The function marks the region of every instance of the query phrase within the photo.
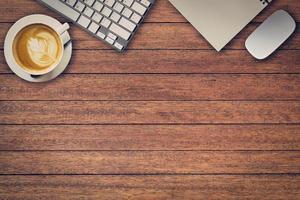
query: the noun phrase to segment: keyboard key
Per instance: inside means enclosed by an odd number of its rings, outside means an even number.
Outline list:
[[[112,45],[114,42],[114,40],[108,37],[107,36],[105,40],[108,42],[108,43]]]
[[[118,35],[124,39],[127,40],[130,38],[131,33],[126,30],[118,25],[114,23],[113,22],[109,29],[110,30],[114,33]]]
[[[103,7],[103,4],[97,1],[93,6],[93,7],[96,11],[100,12]]]
[[[131,20],[137,24],[139,23],[142,18],[141,16],[136,13],[135,13],[131,16]]]
[[[106,28],[108,28],[111,23],[112,22],[108,19],[104,17],[102,21],[101,20],[101,25],[105,27]]]
[[[96,12],[95,11],[92,17],[92,18],[95,22],[99,23],[103,17],[103,16]]]
[[[111,19],[116,22],[118,22],[121,16],[117,13],[115,12],[114,11],[110,17],[110,19]]]
[[[117,36],[111,33],[110,34],[109,32],[107,36],[114,40],[118,39],[117,38]]]
[[[122,50],[123,48],[123,46],[117,42],[116,41],[114,45],[117,49]]]
[[[93,15],[94,11],[95,10],[90,9],[92,8],[86,7],[83,13],[87,16],[90,17]]]
[[[143,6],[140,4],[136,2],[134,2],[131,8],[137,12],[142,15],[144,15],[147,9]]]
[[[88,29],[93,33],[95,34],[98,30],[100,27],[99,25],[94,22],[92,22],[89,27]]]
[[[84,4],[78,1],[74,8],[80,12],[82,12],[84,10],[85,6]]]
[[[56,10],[70,19],[74,21],[77,21],[78,17],[79,19],[80,14],[76,11],[71,8],[62,2],[61,2],[58,0],[41,0],[41,2],[43,2],[47,4],[50,7]]]
[[[115,5],[115,0],[105,0],[105,4],[110,7],[113,7],[114,3]]]
[[[115,10],[120,13],[121,13],[122,9],[123,11],[124,6],[121,4],[117,2],[114,7],[114,11]]]
[[[96,35],[100,37],[102,39],[103,39],[107,36],[105,34],[99,31],[98,31]]]
[[[130,21],[123,17],[122,17],[120,21],[119,22],[120,26],[121,25],[130,31],[133,32],[136,27],[136,25]]]
[[[126,6],[131,7],[131,6],[133,2],[133,0],[123,0],[123,2]]]
[[[112,10],[107,7],[104,7],[101,13],[106,16],[109,17],[112,12]]]
[[[143,0],[139,1],[145,6],[148,7],[152,4],[147,0]]]
[[[94,0],[83,0],[83,2],[87,4],[87,5],[91,7],[94,3],[96,1]]]
[[[86,28],[88,27],[91,21],[91,20],[86,17],[82,15],[81,15],[78,21],[77,22],[82,26]]]
[[[126,8],[125,8],[122,13],[125,17],[130,18],[130,17],[132,14],[133,13],[130,9]]]
[[[76,5],[76,0],[66,0],[66,3],[73,7],[74,7],[75,3]]]

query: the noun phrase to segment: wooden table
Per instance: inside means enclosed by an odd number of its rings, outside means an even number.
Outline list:
[[[0,39],[1,43],[0,66],[0,199],[162,199],[300,199],[300,28],[286,44],[269,59],[264,61],[257,61],[246,52],[244,42],[249,33],[274,11],[281,8],[288,10],[300,22],[300,0],[277,0],[238,35],[221,53],[217,53],[166,0],[158,0],[153,9],[126,52],[122,54],[117,53],[109,47],[72,25],[71,33],[74,43],[74,52],[71,64],[64,74],[52,82],[39,84],[34,84],[23,81],[13,74],[5,63],[3,55],[3,43],[5,35],[11,25],[18,19],[31,13],[41,13],[56,17],[61,21],[65,20],[32,0],[0,0]]]

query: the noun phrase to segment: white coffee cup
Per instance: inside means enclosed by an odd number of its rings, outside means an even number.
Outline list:
[[[16,66],[15,68],[31,75],[43,75],[48,73],[52,71],[58,67],[63,57],[64,51],[64,47],[71,39],[67,31],[71,27],[66,23],[62,24],[54,18],[44,15],[38,14],[34,14],[36,15],[32,15],[24,17],[19,20],[11,27],[6,36],[4,44],[4,52],[6,61],[9,66]],[[19,32],[31,25],[44,25],[56,32],[60,39],[60,43],[62,51],[60,55],[57,59],[55,63],[44,70],[38,71],[30,71],[19,65],[14,55],[14,50],[13,45],[16,38]]]

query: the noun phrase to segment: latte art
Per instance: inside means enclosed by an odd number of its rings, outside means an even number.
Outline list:
[[[57,51],[58,47],[54,37],[48,34],[48,33],[43,32],[34,37],[30,38],[27,43],[27,51],[31,60],[37,65],[41,67],[42,68],[50,66],[55,63],[57,55]]]
[[[24,68],[31,71],[42,71],[56,64],[60,59],[62,52],[62,47],[61,43],[60,38],[55,31],[48,27],[40,24],[32,25],[25,28],[18,34],[14,43],[14,54],[17,62]]]

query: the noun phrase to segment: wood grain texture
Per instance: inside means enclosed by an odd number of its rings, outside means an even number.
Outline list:
[[[128,49],[151,49],[155,50],[160,49],[191,49],[214,50],[208,43],[190,24],[184,23],[145,23],[140,27],[138,32],[128,47]],[[104,49],[111,50],[111,47],[107,45],[98,39],[91,36],[80,28],[73,25],[70,32],[74,46],[73,49]],[[232,49],[236,50],[245,49],[245,42],[246,38],[250,35],[259,24],[251,24],[246,28],[231,41],[224,49]],[[299,49],[300,39],[300,28],[299,25],[293,37],[282,46],[281,49]],[[7,32],[12,24],[10,23],[0,23],[0,41],[4,41],[5,36]],[[0,49],[4,49],[3,48],[2,44]]]
[[[248,123],[300,123],[300,103],[297,101],[270,102],[240,101],[225,101],[227,102],[217,101],[0,101],[0,124],[190,124],[209,123],[213,124],[224,123],[224,124],[231,123],[241,124]]]
[[[0,125],[0,150],[65,150],[116,150],[120,151],[135,150],[157,150],[161,151],[166,150],[170,151],[181,150],[246,150],[300,150],[300,125],[201,125],[197,126],[185,125],[186,126],[179,125],[173,126],[163,125],[121,125],[113,126],[109,125],[103,126],[89,126],[85,125],[77,126],[37,125],[25,125],[20,126],[10,125]]]
[[[264,61],[258,62],[245,51],[227,50],[220,54],[214,51],[206,50],[129,50],[124,54],[120,54],[112,50],[75,50],[70,64],[65,73],[82,73],[86,74],[91,73],[118,73],[148,73],[152,74],[159,73],[193,73],[191,74],[200,73],[300,73],[300,51],[296,50],[283,50],[279,51],[269,59]],[[6,64],[3,55],[3,51],[0,51],[0,73],[13,73]]]
[[[74,46],[72,61],[64,74],[50,83],[34,84],[28,83],[13,75],[4,61],[3,50],[4,37],[10,26],[18,19],[28,14],[39,13],[50,15],[65,23],[63,18],[32,0],[0,0],[0,199],[130,199],[157,200],[196,199],[271,199],[298,200],[300,195],[300,76],[300,29],[269,59],[258,62],[247,53],[244,46],[245,39],[265,18],[278,9],[286,9],[300,22],[300,0],[276,0],[250,23],[221,53],[215,52],[211,47],[176,10],[167,0],[157,0],[156,4],[125,53],[121,55],[73,25],[70,31]]]
[[[299,176],[283,175],[270,175],[252,176],[246,175],[240,176],[236,175],[230,176],[226,175],[212,176],[214,175],[194,176],[180,176],[175,176],[4,176],[0,177],[0,194],[4,199],[13,200],[20,199],[25,200],[48,199],[79,199],[102,199],[106,200],[115,199],[121,199],[148,200],[152,199],[163,200],[193,200],[208,199],[217,200],[226,199],[230,200],[243,199],[255,200],[258,198],[263,200],[267,200],[271,199],[276,200],[282,199],[297,200],[300,194],[299,180]]]
[[[115,75],[80,75],[66,75],[48,83],[34,84],[21,81],[14,75],[0,75],[0,100],[172,100],[174,99],[179,100],[295,100],[300,99],[300,75],[223,75],[191,75]]]
[[[300,157],[298,151],[203,151],[89,151],[85,152],[79,151],[73,151],[69,152],[63,151],[48,151],[30,152],[0,151],[0,174],[95,174],[182,174],[229,173],[233,174],[238,173],[300,173]]]
[[[50,11],[36,2],[35,0],[21,0],[23,1],[15,0],[1,0],[0,13],[2,13],[2,17],[0,18],[0,22],[13,22],[22,17],[34,13],[40,13],[50,15],[61,20],[65,20],[56,14]],[[168,0],[157,0],[152,10],[149,15],[146,19],[147,22],[187,22],[179,13],[169,2]],[[279,9],[287,9],[295,17],[297,21],[300,21],[300,8],[298,0],[277,0],[272,3],[272,5],[265,9],[265,10],[262,14],[258,15],[254,21],[259,22],[263,21],[265,18],[275,11]]]

